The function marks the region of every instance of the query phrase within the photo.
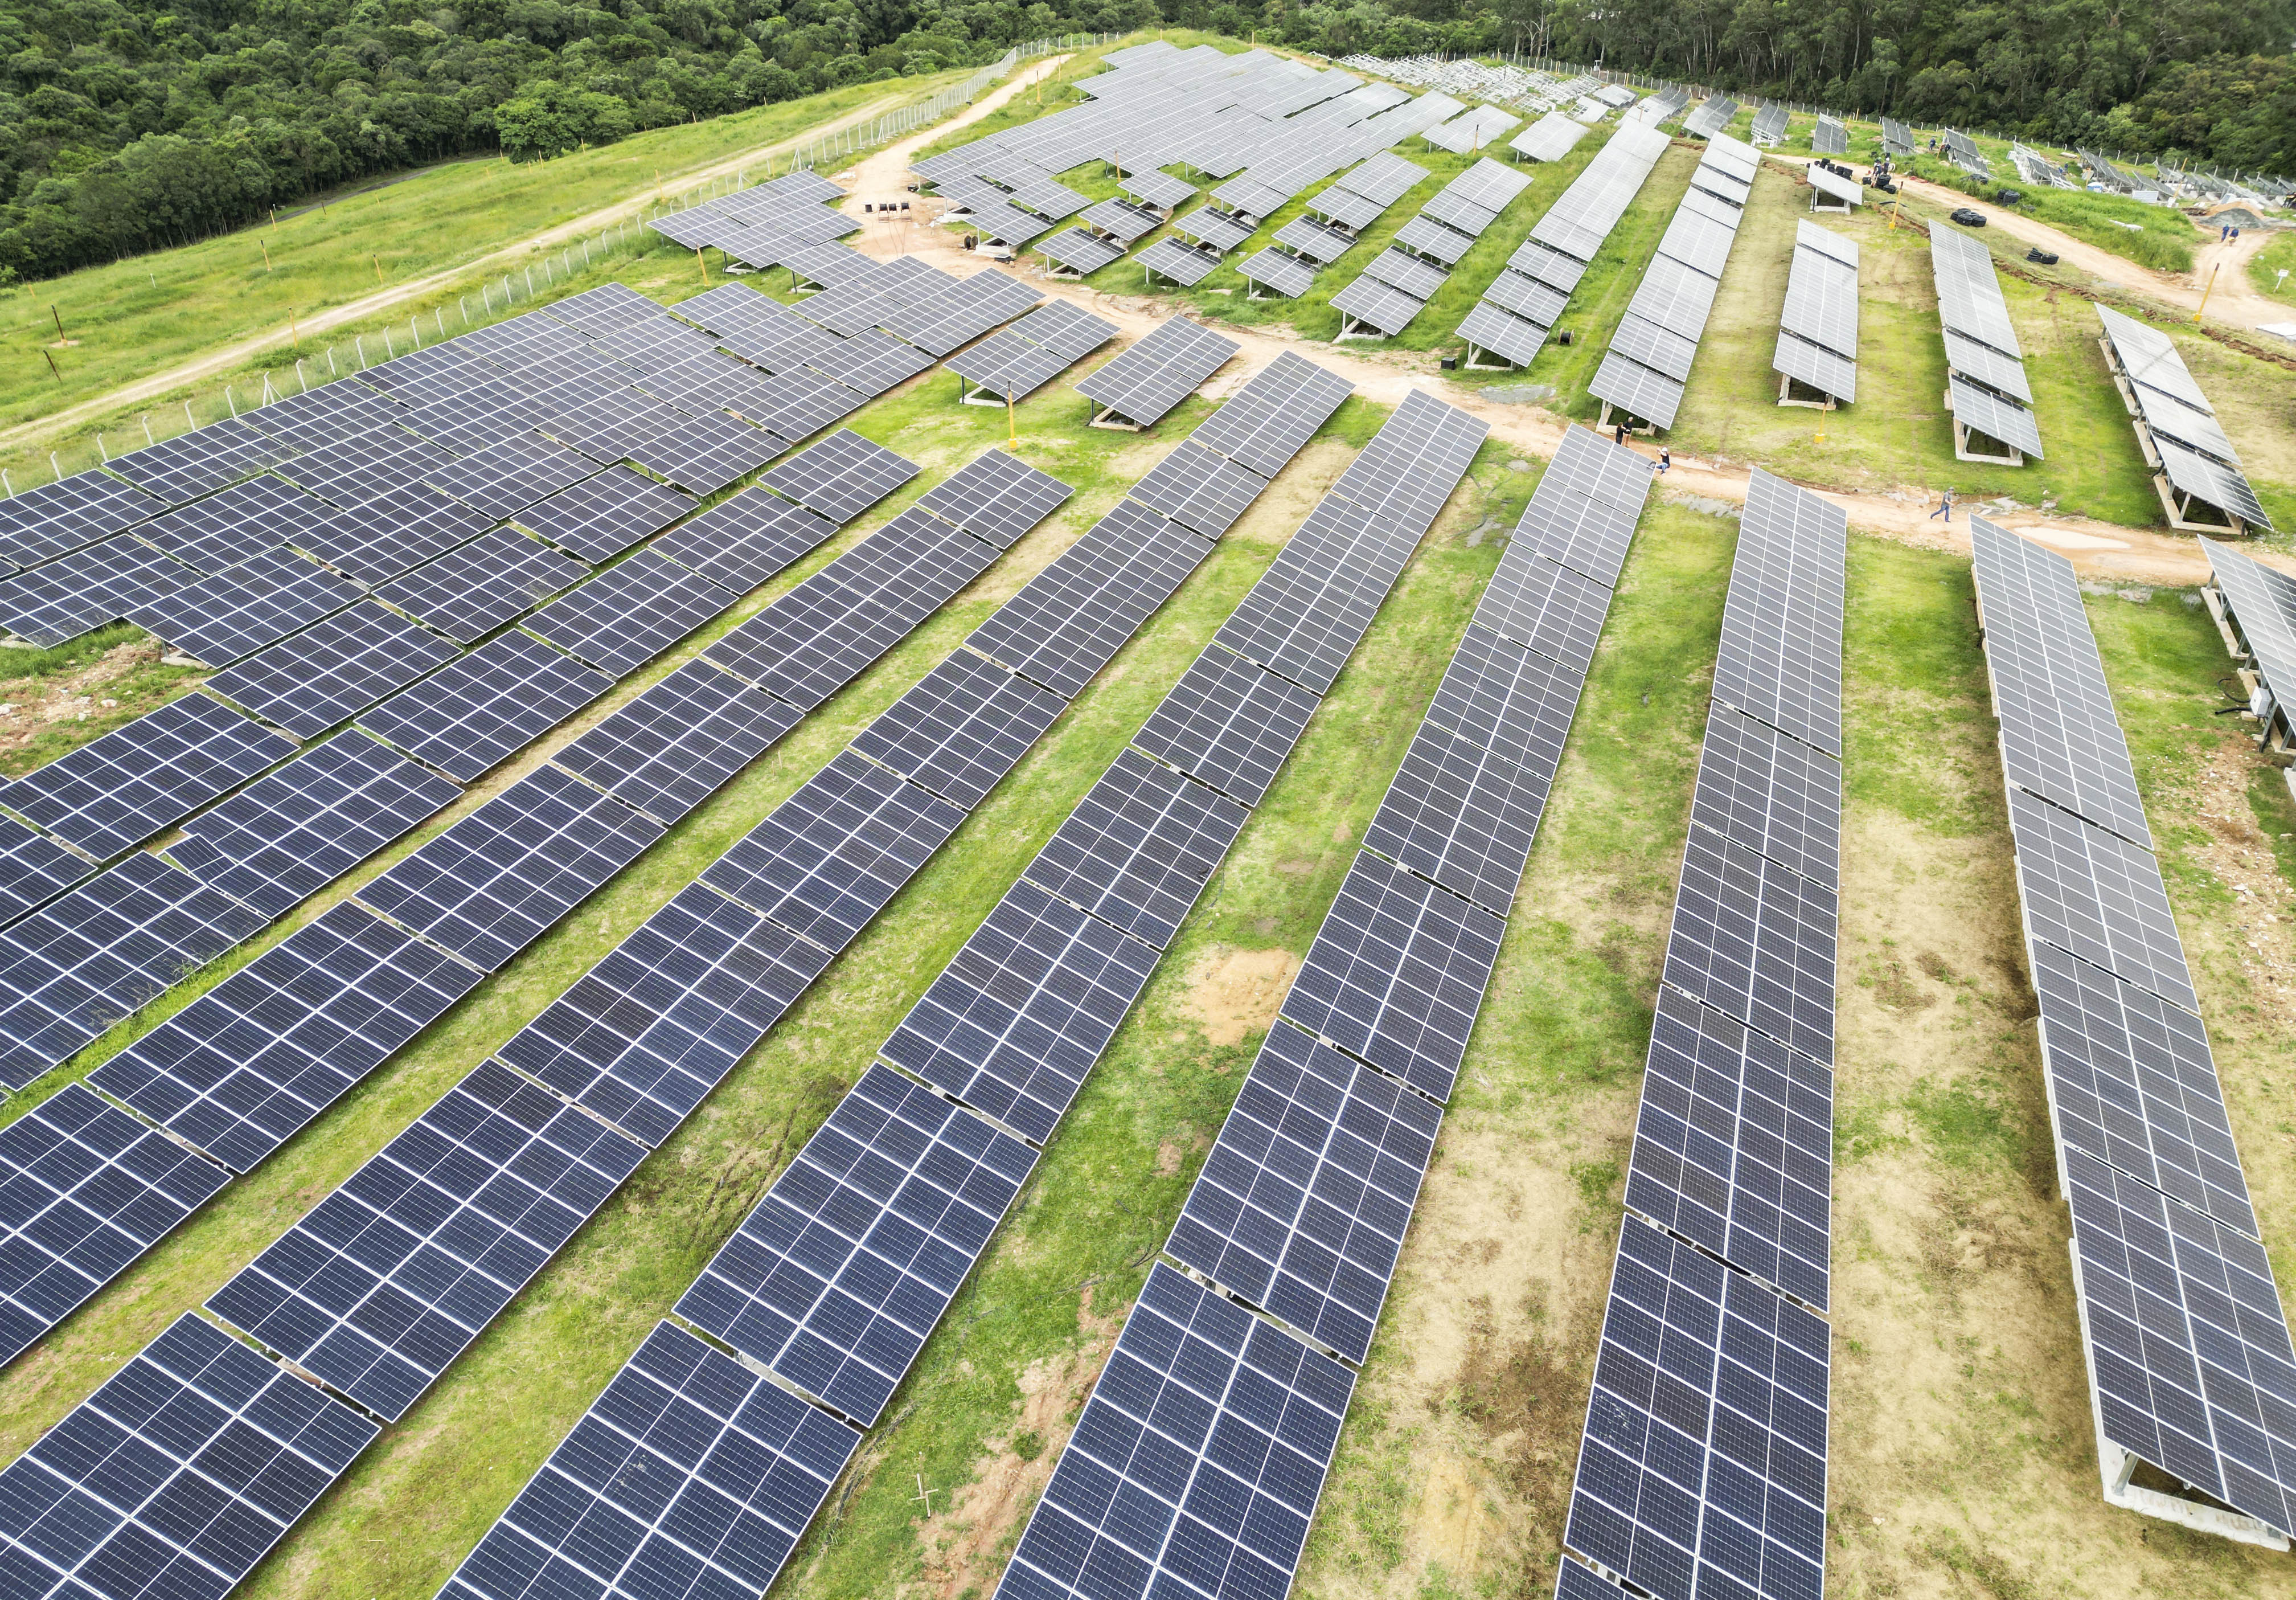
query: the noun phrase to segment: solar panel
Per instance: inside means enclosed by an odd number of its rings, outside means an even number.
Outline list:
[[[1117,325],[1065,301],[1050,300],[1014,324],[1011,331],[1032,343],[1073,360],[1080,359],[1118,334]]]
[[[678,1305],[677,1314],[864,1424],[874,1422],[1035,1164],[1031,1149],[882,1066],[873,1065],[804,1146]]]
[[[1326,264],[1338,259],[1360,242],[1355,235],[1319,225],[1308,217],[1294,218],[1274,235],[1272,243],[1283,246],[1318,264]]]
[[[1830,889],[1839,888],[1841,767],[1807,745],[1718,703],[1710,709],[1693,810],[1693,819]]]
[[[554,754],[551,759],[666,825],[674,823],[709,796],[800,721],[803,713],[701,661],[677,669]]]
[[[1595,1389],[1566,1524],[1565,1543],[1647,1592],[1671,1595],[1724,1591],[1777,1596],[1820,1593],[1824,1554],[1825,1461],[1829,1333],[1823,1321],[1629,1215],[1624,1223],[1595,1372]]]
[[[434,628],[463,644],[472,644],[497,628],[586,575],[587,567],[509,529],[497,529],[455,548],[376,591],[374,597]]]
[[[1074,697],[1210,551],[1205,541],[1130,502],[1121,502],[989,617],[966,641],[971,647],[1064,697]]]
[[[107,462],[107,470],[153,496],[175,505],[184,504],[253,474],[291,455],[292,448],[272,439],[244,419],[234,418],[212,423]]]
[[[458,653],[455,645],[382,606],[366,601],[243,660],[208,681],[212,692],[276,723],[300,737],[316,737],[373,705]]]
[[[1098,402],[1111,412],[1142,427],[1152,426],[1227,361],[1240,348],[1234,341],[1176,316],[1077,383],[1076,390]]]
[[[811,710],[847,684],[995,561],[996,547],[954,529],[914,505],[704,651],[703,658],[803,709]]]
[[[2260,1235],[2204,1027],[2198,1017],[2049,943],[2032,939],[2028,945],[2040,1010],[2039,1030],[2057,1136],[2065,1151],[2084,1153],[2251,1237]]]
[[[772,495],[752,489],[736,495],[656,539],[652,550],[738,594],[750,591],[834,535],[836,525]]]
[[[948,359],[947,367],[980,388],[1016,401],[1060,373],[1070,364],[1069,357],[1029,343],[1010,329]]]
[[[76,1084],[68,1084],[0,1130],[0,1360],[12,1360],[119,1274],[228,1181],[228,1174]]]
[[[1332,492],[1391,525],[1398,535],[1414,541],[1429,529],[1468,468],[1488,430],[1488,424],[1414,389],[1333,486]]]
[[[735,604],[738,595],[650,549],[637,552],[537,611],[526,625],[532,633],[616,677],[632,671]]]
[[[1683,396],[1683,382],[1644,367],[1617,353],[1606,354],[1588,392],[1612,403],[1631,416],[1662,428],[1671,428]]]
[[[1272,247],[1265,248],[1239,265],[1237,271],[1249,281],[1264,286],[1273,293],[1293,299],[1311,290],[1316,275],[1314,267],[1303,259]]]
[[[922,496],[916,505],[1000,549],[1008,548],[1055,509],[1073,492],[1070,486],[1001,450],[990,449],[979,455]]]
[[[19,567],[30,567],[117,534],[164,512],[165,503],[106,473],[91,470],[0,500],[0,560]]]
[[[1218,257],[1205,250],[1194,248],[1177,238],[1166,238],[1152,244],[1136,258],[1145,271],[1164,276],[1178,285],[1191,287],[1200,283],[1221,264]]]
[[[168,846],[170,857],[195,876],[271,917],[281,915],[462,796],[463,791],[353,729],[314,749],[188,822],[183,837]]]
[[[1475,203],[1456,190],[1456,185],[1449,185],[1427,201],[1418,215],[1438,221],[1472,239],[1480,237],[1496,219],[1496,210]]]
[[[1546,328],[1513,313],[1488,299],[1472,308],[1457,330],[1459,336],[1479,349],[1498,356],[1515,365],[1528,365],[1544,345]]]
[[[1714,697],[1832,755],[1841,755],[1841,640],[1848,519],[1841,508],[1757,469],[1743,515],[1715,677]]]
[[[357,581],[370,586],[382,584],[486,531],[490,521],[422,484],[412,484],[295,529],[288,535],[293,546]]]
[[[914,463],[848,429],[842,429],[760,478],[759,485],[807,506],[837,524],[851,520],[915,477],[920,470]]]
[[[2022,787],[2147,849],[2152,842],[2128,755],[2070,561],[1973,516],[1972,525],[1984,639],[2000,725],[2004,767],[2011,784]]]
[[[1726,836],[1692,826],[1662,979],[1709,1005],[1822,1063],[1832,1064],[1836,931],[1835,894]]]
[[[1696,352],[1697,341],[1631,313],[1622,318],[1612,337],[1611,350],[1677,383],[1686,383]]]
[[[195,580],[197,574],[126,534],[0,580],[0,625],[14,636],[43,649],[57,645]]]
[[[1162,1263],[1155,1264],[1021,1539],[997,1594],[1008,1600],[1097,1600],[1107,1594],[1180,1593],[1182,1581],[1204,1593],[1283,1595],[1293,1577],[1352,1389],[1350,1371]]]
[[[1380,152],[1338,178],[1336,185],[1363,195],[1384,206],[1393,203],[1430,176],[1426,169],[1390,152]]]
[[[854,1431],[671,1323],[661,1322],[441,1590],[443,1600],[510,1600],[571,1589],[612,1600],[643,1600],[658,1595],[666,1578],[687,1593],[760,1594],[771,1584],[804,1528],[822,1505],[861,1440]]]
[[[1257,805],[1319,703],[1314,693],[1220,648],[1208,648],[1180,678],[1133,741],[1134,746],[1247,805]]]
[[[1839,118],[1821,113],[1812,134],[1812,150],[1819,155],[1841,155],[1848,153],[1848,138],[1845,126]]]
[[[138,852],[14,923],[0,935],[0,1082],[27,1084],[189,973],[258,931],[268,918],[151,855]]]
[[[871,398],[884,393],[933,365],[932,355],[873,330],[865,330],[807,357],[805,364]]]
[[[1119,245],[1081,228],[1070,227],[1035,243],[1033,248],[1051,262],[1079,276],[1086,275],[1121,258],[1125,250]]]
[[[361,716],[357,726],[463,782],[473,781],[558,723],[613,686],[613,680],[580,665],[564,654],[523,632],[513,631],[487,644]]]
[[[1675,990],[1660,988],[1627,1189],[1627,1206],[1735,1267],[1821,1310],[1829,1303],[1833,1074],[1820,1063]]]
[[[209,697],[194,693],[178,698],[0,787],[0,804],[99,859],[117,855],[295,751],[295,742],[271,732]]]
[[[1365,835],[1365,845],[1500,916],[1507,914],[1516,892],[1553,776],[1553,766],[1539,760],[1526,764],[1487,747],[1471,734],[1429,720],[1417,731]],[[1578,684],[1567,674],[1554,680],[1551,701],[1542,708],[1556,755],[1566,731]]]
[[[1267,480],[1250,469],[1236,464],[1191,439],[1181,443],[1129,491],[1129,497],[1207,537],[1217,538],[1227,530],[1267,486]]]
[[[554,767],[545,766],[523,777],[357,891],[363,903],[489,971],[496,970],[660,837],[662,826]]]
[[[636,1167],[646,1150],[495,1062],[483,1063],[208,1299],[208,1309],[377,1414],[396,1421]]]
[[[1446,224],[1423,211],[1402,226],[1394,236],[1394,242],[1449,267],[1456,267],[1473,244],[1475,236]]]
[[[475,510],[497,519],[510,516],[599,471],[594,462],[530,433],[516,433],[485,447],[426,475],[426,482]]]
[[[153,633],[177,652],[210,666],[226,666],[353,602],[361,593],[357,586],[283,548],[257,555],[221,573],[199,579],[168,594],[147,599],[128,614],[128,619]]]
[[[404,408],[363,382],[326,382],[318,388],[274,400],[247,418],[261,431],[284,443],[305,450],[395,423],[406,414]]]
[[[1026,879],[1159,948],[1166,948],[1250,814],[1241,805],[1128,749],[1086,794],[1025,871]]]
[[[448,454],[397,427],[386,425],[348,434],[328,442],[316,444],[276,469],[279,476],[338,506],[355,506],[409,486],[452,460]]]
[[[121,1100],[241,1173],[253,1167],[446,1010],[483,978],[480,971],[349,902],[337,904],[106,1061],[88,1079],[93,1086]]]
[[[1509,268],[1503,269],[1486,290],[1479,308],[1494,308],[1539,326],[1538,339],[1558,321],[1567,303],[1567,293],[1544,282]]]
[[[839,755],[702,873],[701,881],[832,951],[843,948],[964,820],[964,811],[848,750]]]
[[[1066,707],[1062,697],[963,649],[947,658],[875,719],[853,741],[852,749],[968,810],[978,805]]]
[[[95,871],[96,863],[12,819],[0,816],[0,923],[4,923]]]
[[[695,509],[695,500],[625,467],[617,466],[570,486],[518,512],[519,522],[549,541],[591,562],[602,562]]]
[[[1423,259],[1391,248],[1374,258],[1365,269],[1365,275],[1423,302],[1439,289],[1449,275]]]
[[[1367,197],[1334,185],[1307,199],[1308,212],[1328,218],[1343,228],[1360,231],[1374,223],[1386,210],[1389,203]],[[1296,219],[1276,234],[1279,240],[1302,219]]]
[[[1153,969],[1158,952],[1023,880],[1010,890],[880,1049],[887,1059],[1039,1143],[1046,1141]]]
[[[1421,309],[1424,302],[1365,275],[1332,295],[1329,303],[1354,321],[1369,327],[1381,335],[1392,336],[1402,332]]]
[[[1266,478],[1274,478],[1349,397],[1353,386],[1346,380],[1286,349],[1257,373],[1197,427],[1189,438],[1195,443],[1217,451]]]
[[[1384,1076],[1281,1024],[1271,1028],[1166,1245],[1166,1252],[1324,1346],[1358,1363],[1365,1357],[1441,1120],[1441,1110]]]
[[[379,1431],[374,1424],[195,1315],[186,1312],[0,1473],[0,1499],[15,1509],[0,1541],[19,1594],[33,1600],[106,1592],[199,1596],[226,1593],[250,1572]]]
[[[2151,853],[2019,789],[2008,794],[2021,896],[2030,938],[2048,941],[2196,1014],[2199,1009],[2158,865]]]
[[[1246,218],[1208,204],[1176,217],[1171,224],[1176,233],[1201,242],[1213,255],[1222,254],[1245,242],[1255,229]]]

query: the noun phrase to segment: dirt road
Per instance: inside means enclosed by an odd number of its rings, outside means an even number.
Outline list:
[[[521,264],[530,251],[570,245],[636,215],[656,198],[651,193],[587,214],[451,268],[399,283],[348,303],[299,317],[299,332],[308,336],[354,323],[494,271]],[[0,431],[0,447],[63,431],[232,370],[285,341],[289,330],[283,325],[275,332],[246,340],[34,421]],[[754,148],[676,176],[680,187],[695,185],[735,174],[750,165],[873,118],[900,104],[905,96],[894,95],[871,103],[793,137]],[[977,115],[996,95],[968,109],[967,116]],[[933,136],[951,124],[939,124]]]

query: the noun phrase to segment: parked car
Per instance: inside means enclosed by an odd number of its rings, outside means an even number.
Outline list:
[[[1983,227],[1987,226],[1987,219],[1983,214],[1972,209],[1964,207],[1955,209],[1950,215],[1950,219],[1955,223],[1972,227]]]

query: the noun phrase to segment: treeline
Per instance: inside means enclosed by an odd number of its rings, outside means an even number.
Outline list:
[[[1250,17],[1235,5],[1164,0],[1172,21],[1245,28],[1322,54],[1524,52],[1863,113],[1983,130],[2296,177],[2296,0],[1397,0],[1295,6],[1275,0]]]
[[[1013,44],[1069,31],[1117,31],[1156,21],[1155,0],[461,0],[447,4],[376,0],[15,0],[0,11],[0,282],[43,276],[211,234],[332,185],[465,152],[498,150],[526,159],[848,85],[987,63]]]

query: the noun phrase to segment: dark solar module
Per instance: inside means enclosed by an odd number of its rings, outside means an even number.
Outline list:
[[[0,1533],[0,1550],[17,1593],[29,1599],[104,1594],[196,1597],[221,1596],[242,1580],[380,1430],[368,1419],[199,1317],[187,1311],[0,1473],[0,1500],[14,1511]]]
[[[466,782],[474,780],[567,717],[614,686],[612,679],[592,671],[529,635],[515,630],[490,642],[361,716],[359,726],[420,759]]]
[[[1429,722],[1419,728],[1364,836],[1365,845],[1503,917],[1512,907],[1553,776],[1552,768],[1524,767],[1461,734]],[[1567,726],[1569,701],[1556,707]]]
[[[208,1309],[375,1413],[396,1421],[638,1165],[645,1148],[494,1062],[481,1064],[210,1297]]]
[[[489,519],[418,483],[295,529],[290,536],[291,545],[357,581],[372,586],[385,583],[486,531]]]
[[[1217,538],[1226,531],[1267,487],[1267,480],[1192,439],[1184,441],[1129,491],[1129,497],[1206,537]]]
[[[1011,331],[1029,341],[1072,361],[1089,354],[1118,334],[1117,325],[1066,301],[1052,299],[1014,324]]]
[[[703,872],[701,881],[831,950],[841,949],[964,820],[964,811],[849,751],[844,751]]]
[[[1338,260],[1359,242],[1355,234],[1319,225],[1308,217],[1303,217],[1292,220],[1273,236],[1273,243],[1286,247],[1316,264],[1324,265]]]
[[[1395,242],[1447,267],[1456,267],[1474,242],[1474,237],[1423,213],[1409,220],[1395,235]]]
[[[1438,1099],[1447,1098],[1496,959],[1504,923],[1499,918],[1373,855],[1359,853],[1283,1005],[1282,1015]]]
[[[902,456],[849,429],[840,429],[761,477],[758,484],[813,510],[833,523],[849,521],[915,477],[921,469]]]
[[[1365,1359],[1441,1120],[1441,1111],[1394,1080],[1280,1023],[1272,1027],[1175,1226],[1165,1252],[1332,1350],[1358,1362]]]
[[[245,419],[266,434],[299,449],[308,450],[396,423],[406,414],[402,406],[358,382],[330,382],[316,389],[273,401]]]
[[[1757,470],[1746,503],[1715,674],[1714,697],[1832,755],[1841,754],[1841,649],[1846,576],[1847,515],[1841,509]]]
[[[1272,247],[1265,248],[1240,264],[1237,270],[1246,280],[1263,285],[1274,294],[1294,299],[1312,289],[1317,272],[1308,261]]]
[[[660,1323],[441,1590],[441,1600],[516,1600],[571,1588],[608,1600],[652,1600],[664,1571],[676,1571],[694,1593],[755,1596],[767,1590],[861,1441],[857,1432],[668,1321]]]
[[[979,805],[1067,707],[1064,699],[968,651],[961,650],[947,658],[857,735],[850,748],[968,810]]]
[[[552,756],[554,761],[665,825],[674,823],[711,794],[800,721],[803,713],[701,661],[677,669]]]
[[[617,677],[636,669],[736,603],[736,594],[649,549],[637,552],[536,612],[525,627],[572,655]]]
[[[1320,504],[1214,636],[1220,644],[1319,694],[1329,690],[1410,555],[1408,537],[1374,521],[1373,513],[1332,496]]]
[[[669,481],[701,496],[712,494],[762,465],[789,447],[788,441],[776,433],[740,423],[718,412],[707,412],[686,422],[672,432],[655,435],[636,447],[633,457]]]
[[[229,1174],[73,1083],[68,1085],[0,1130],[0,1362],[12,1360],[141,1255],[229,1180]]]
[[[1218,647],[1208,647],[1169,692],[1133,741],[1135,746],[1247,805],[1258,805],[1319,703],[1312,693]]]
[[[602,562],[694,510],[697,502],[690,496],[619,465],[571,486],[519,512],[518,522],[548,540],[592,563]]]
[[[1402,332],[1423,308],[1423,301],[1367,275],[1360,276],[1331,297],[1331,306],[1382,335],[1391,336]]]
[[[1841,770],[1839,763],[1744,715],[1717,703],[1710,708],[1692,812],[1693,820],[1831,889],[1839,889]]]
[[[1177,233],[1200,241],[1216,254],[1233,249],[1249,238],[1255,229],[1247,217],[1206,204],[1174,217],[1172,226]]]
[[[1837,918],[1833,892],[1702,826],[1692,826],[1662,979],[1727,1014],[1829,1065],[1833,1060]]]
[[[1626,1194],[1628,1207],[1821,1311],[1829,1304],[1833,1109],[1832,1073],[1821,1064],[1671,989],[1660,988]]]
[[[98,864],[12,819],[0,816],[0,925],[4,923],[95,871]]]
[[[873,1424],[1035,1164],[1035,1153],[1025,1145],[880,1065],[872,1065],[799,1153],[679,1303],[676,1314],[853,1419]]]
[[[1287,349],[1264,367],[1198,426],[1189,438],[1267,479],[1275,476],[1352,392],[1349,382]]]
[[[871,398],[801,365],[781,371],[765,381],[758,397],[742,406],[742,414],[779,439],[798,442],[860,409]]]
[[[2043,800],[2014,788],[2008,794],[2021,897],[2030,937],[2052,943],[2194,1013],[2200,1011],[2158,864],[2149,852]]]
[[[1070,486],[1001,450],[987,450],[922,496],[916,505],[1001,549],[1007,548],[1049,515],[1073,492]]]
[[[1236,802],[1128,749],[1086,794],[1024,872],[1029,881],[1160,948],[1167,947],[1250,814]]]
[[[587,575],[586,565],[507,529],[498,529],[457,547],[376,592],[375,598],[405,611],[468,645]]]
[[[1017,401],[1066,369],[1071,363],[1070,357],[1032,344],[1010,329],[949,358],[946,365],[961,377],[995,395]]]
[[[351,603],[362,594],[358,586],[291,552],[275,549],[137,606],[127,617],[183,654],[209,666],[226,666]]]
[[[1697,351],[1697,341],[1636,315],[1624,316],[1613,334],[1610,348],[1633,361],[1677,382],[1686,382]],[[1685,318],[1685,325],[1703,325],[1701,318]]]
[[[208,883],[274,917],[286,912],[461,797],[463,791],[354,729],[322,744],[188,822],[184,837],[168,847],[170,857]]]
[[[363,903],[489,971],[495,971],[662,835],[661,825],[553,767],[541,767],[463,818],[357,891]]]
[[[1274,1596],[1288,1593],[1353,1388],[1350,1371],[1160,1262],[1152,1271],[1019,1543],[999,1593],[1013,1600],[1102,1600],[1110,1595],[1209,1593]]]
[[[338,506],[357,506],[414,484],[450,461],[447,454],[401,429],[384,426],[313,447],[275,469],[279,476]]]
[[[258,472],[291,455],[291,447],[271,439],[243,418],[214,423],[138,451],[109,460],[107,471],[171,504],[181,505]]]
[[[163,515],[137,528],[136,537],[203,573],[216,574],[287,543],[308,528],[324,521],[333,508],[267,474]]]
[[[633,389],[619,388],[574,405],[563,414],[540,422],[537,431],[601,464],[618,463],[630,456],[646,439],[673,430],[686,419],[686,413]]]
[[[966,640],[969,645],[1066,698],[1076,695],[1210,552],[1208,544],[1169,521],[1128,501],[1119,504],[996,611]]]
[[[255,934],[270,919],[148,853],[136,853],[0,931],[0,1082],[21,1086],[60,1063],[184,976]]]
[[[1471,464],[1489,429],[1487,424],[1414,389],[1332,487],[1332,494],[1364,508],[1392,531],[1398,529],[1413,543],[1429,528]]]
[[[621,283],[610,283],[542,308],[542,316],[594,335],[646,321],[662,314],[659,303]]]
[[[2265,1247],[2074,1149],[2062,1154],[2100,1432],[2122,1448],[2277,1530],[2296,1522],[2296,1435],[2284,1399],[2296,1378],[2296,1358]]]
[[[1521,245],[1506,264],[1509,268],[1548,284],[1566,295],[1572,291],[1587,269],[1588,260],[1567,254],[1533,238]]]
[[[871,398],[881,395],[935,365],[932,355],[871,329],[859,334],[849,336],[808,357],[804,364]]]
[[[860,673],[995,562],[996,549],[912,507],[708,648],[704,658],[802,709],[812,710]]]
[[[1125,251],[1120,245],[1075,226],[1038,241],[1031,247],[1053,264],[1081,277],[1121,258]]]
[[[1078,382],[1075,389],[1118,414],[1143,427],[1150,426],[1176,406],[1240,349],[1233,341],[1176,316]]]
[[[758,1040],[827,964],[830,954],[704,885],[695,882],[658,909],[500,1049],[501,1059],[537,1079],[650,1146],[658,1146]]]
[[[960,346],[1037,304],[1042,297],[1014,280],[996,271],[981,271],[926,305],[889,318],[887,324],[911,343],[933,357],[945,357]]]
[[[2197,1017],[2052,945],[2035,940],[2029,944],[2040,1011],[2040,1038],[2059,1138],[2065,1148],[2095,1156],[2179,1201],[2254,1237],[2259,1234],[2204,1027]]]
[[[1568,303],[1568,294],[1546,283],[1510,269],[1503,269],[1486,289],[1482,301],[1538,325],[1543,340],[1544,331],[1554,326]]]
[[[1152,244],[1136,258],[1137,263],[1146,271],[1160,275],[1182,286],[1194,286],[1219,267],[1221,258],[1209,250],[1193,247],[1178,239],[1168,237]]]
[[[1535,496],[1519,522],[1509,548],[1535,552],[1606,587],[1615,587],[1641,513],[1639,507],[1626,508],[1574,491],[1569,480],[1557,483],[1553,497]],[[1565,459],[1582,430],[1573,430],[1566,435],[1564,449],[1546,470],[1549,475],[1567,469]],[[1597,447],[1621,448],[1615,446],[1603,447],[1592,434],[1585,435]]]
[[[247,1172],[474,987],[484,973],[350,902],[342,902],[294,932],[104,1063],[88,1080],[241,1172]]]
[[[1147,980],[1159,952],[1023,880],[1008,891],[880,1049],[885,1058],[1042,1145],[1047,1139]]]
[[[1456,192],[1455,188],[1447,187],[1428,200],[1421,209],[1420,216],[1431,218],[1472,238],[1479,238],[1496,219],[1496,211],[1476,203]]]
[[[837,533],[836,525],[775,496],[753,488],[736,495],[660,537],[651,548],[737,594],[746,594]]]
[[[194,693],[181,697],[0,787],[0,803],[101,860],[127,849],[217,796],[293,753],[297,745],[209,697]]]
[[[1513,642],[1526,645],[1583,677],[1589,669],[1611,595],[1606,587],[1547,558],[1529,541],[1510,544],[1473,613],[1473,622]]]
[[[1829,1330],[1819,1318],[1630,1216],[1625,1219],[1596,1366],[1593,1399],[1564,1533],[1565,1543],[1649,1593],[1815,1596],[1821,1592],[1824,1563]]]
[[[0,500],[0,560],[19,567],[30,567],[117,534],[166,510],[165,503],[103,472],[90,470]]]
[[[348,719],[459,653],[454,644],[390,610],[367,601],[330,618],[242,661],[209,680],[209,689],[304,738],[314,737]]]
[[[529,431],[511,434],[427,475],[426,481],[454,498],[493,518],[507,517],[599,471],[595,463],[576,453],[551,444]]]

